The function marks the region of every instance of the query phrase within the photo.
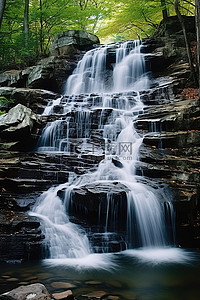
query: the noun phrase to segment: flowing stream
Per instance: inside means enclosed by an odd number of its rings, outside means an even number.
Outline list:
[[[104,46],[88,51],[79,62],[76,69],[66,82],[66,90],[64,96],[52,102],[44,111],[44,115],[52,115],[56,106],[62,110],[60,117],[56,121],[48,123],[41,136],[38,147],[38,152],[55,153],[73,155],[78,146],[77,159],[85,155],[104,156],[100,163],[91,170],[89,169],[81,175],[70,173],[68,182],[51,188],[40,196],[30,214],[40,218],[47,248],[47,257],[55,262],[66,260],[69,264],[71,259],[76,259],[76,264],[85,264],[89,255],[91,262],[96,252],[109,252],[109,236],[116,233],[120,235],[118,228],[123,221],[124,231],[122,235],[123,247],[118,249],[120,251],[124,250],[128,255],[132,254],[148,260],[147,256],[161,260],[173,260],[174,255],[179,260],[178,249],[169,247],[175,245],[175,232],[174,228],[175,216],[169,194],[162,189],[146,183],[144,178],[136,175],[136,167],[138,160],[138,153],[144,136],[136,131],[134,123],[138,115],[142,113],[144,106],[140,98],[141,92],[150,89],[151,81],[145,69],[145,55],[141,51],[142,45],[138,40],[123,43]],[[105,216],[101,215],[101,205],[98,206],[99,221],[104,229],[99,232],[101,237],[105,242],[100,251],[92,243],[87,230],[83,227],[71,222],[69,214],[71,205],[73,206],[72,195],[74,190],[89,186],[95,190],[96,186],[101,187],[107,186],[121,183],[121,188],[126,194],[126,207],[125,218],[120,215],[121,206],[115,202],[115,194],[112,189],[107,192],[105,203],[107,212]],[[99,264],[108,263],[104,259],[100,260],[98,255]],[[93,138],[94,132],[99,139],[99,143]],[[112,56],[112,62],[108,62],[108,55]],[[140,248],[142,252],[138,253],[136,248]],[[60,191],[65,194],[60,198]],[[156,252],[159,247],[159,254]]]

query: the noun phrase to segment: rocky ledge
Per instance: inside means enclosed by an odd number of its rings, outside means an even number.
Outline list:
[[[88,33],[84,31],[78,30],[69,30],[56,35],[50,49],[50,56],[43,59],[38,62],[36,66],[29,67],[23,70],[12,70],[6,71],[0,74],[0,87],[11,86],[9,87],[26,88],[36,88],[47,89],[51,91],[56,92],[63,93],[64,89],[64,84],[68,76],[72,74],[73,71],[76,66],[78,61],[83,54],[88,50],[94,47],[94,45],[99,44],[99,40],[97,36]]]
[[[200,187],[200,121],[200,111],[199,100],[182,100],[166,105],[157,106],[146,108],[143,115],[139,116],[137,123],[137,128],[145,133],[143,144],[140,150],[140,163],[138,163],[137,173],[152,178],[159,178],[163,180],[172,187],[175,194],[174,199],[174,206],[176,207],[177,231],[177,235],[178,243],[183,246],[199,247],[200,231],[199,219],[200,217],[199,213],[200,205],[199,199]]]

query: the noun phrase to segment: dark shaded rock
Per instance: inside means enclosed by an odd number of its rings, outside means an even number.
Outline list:
[[[18,87],[26,87],[26,83],[28,78],[28,76],[34,67],[30,67],[23,70],[15,70],[5,71],[5,72],[0,74],[0,86],[3,87],[8,86],[13,87],[11,86]]]
[[[23,88],[3,87],[0,87],[0,96],[4,96],[5,97],[9,100],[14,100],[14,104],[11,105],[21,104],[27,107],[32,109],[35,113],[42,113],[48,102],[58,98],[60,95],[54,93],[46,90],[35,89]]]
[[[162,178],[174,190],[174,206],[176,210],[177,238],[178,243],[183,246],[198,247],[198,239],[200,232],[198,217],[198,212],[200,208],[199,198],[200,190],[200,158],[200,141],[199,122],[200,116],[199,101],[186,100],[184,101],[178,101],[170,104],[152,107],[145,109],[144,114],[139,116],[137,123],[137,127],[141,130],[152,132],[144,137],[144,143],[140,149],[140,160],[143,162],[137,165],[137,174],[143,175],[152,178]]]
[[[169,104],[145,108],[143,115],[139,115],[139,117],[136,123],[137,128],[145,131],[158,132],[164,131],[168,131],[190,130],[191,128],[194,130],[198,130],[200,126],[200,121],[199,116],[200,108],[197,101],[193,100],[185,100],[183,101],[176,101]]]
[[[100,229],[100,232],[95,232],[95,230],[98,231],[99,229],[97,226],[94,228],[92,228],[92,232],[88,233],[88,237],[91,245],[95,253],[108,253],[119,252],[127,249],[127,246],[125,240],[126,233],[125,231],[121,231],[118,233],[113,232],[107,233],[108,232],[104,233],[102,231],[101,233],[102,227]]]
[[[20,104],[9,110],[9,112],[0,116],[0,151],[27,151],[33,148],[36,141],[35,132],[41,127],[42,121],[42,117],[32,112],[32,110]]]
[[[74,188],[71,193],[71,196],[69,200],[69,214],[74,217],[79,218],[86,221],[90,225],[98,225],[105,226],[106,215],[107,215],[110,202],[112,200],[113,210],[115,210],[115,218],[121,220],[121,224],[117,224],[118,227],[124,227],[125,222],[122,220],[126,218],[127,206],[127,198],[126,194],[129,190],[126,186],[118,182],[112,182],[106,183],[97,183],[85,185],[81,187]],[[63,199],[65,199],[65,190],[60,190],[57,194]],[[111,224],[107,224],[111,229],[113,225],[111,220]],[[102,220],[99,219],[99,211],[101,211],[101,216]],[[109,219],[112,220],[112,217]]]
[[[185,42],[181,26],[177,16],[171,16],[161,22],[158,29],[153,38],[144,40],[144,46],[142,50],[145,53],[152,53],[145,58],[147,63],[147,71],[153,72],[153,77],[160,76],[176,76],[176,78],[179,78],[178,86],[183,88],[192,84],[190,80],[187,79],[190,77],[190,70],[188,65],[188,61],[187,54],[185,46]],[[195,18],[192,16],[183,16],[190,43],[191,42],[196,40],[195,25]],[[183,66],[182,70],[180,69],[181,65]]]
[[[11,291],[4,294],[0,295],[0,299],[3,300],[25,300],[29,299],[42,300],[50,300],[51,298],[46,288],[43,284],[39,283],[35,283],[27,286],[21,286]]]
[[[75,67],[76,67],[77,59],[75,56],[73,58],[67,59],[63,57],[59,58],[54,56],[50,56],[39,61],[37,65],[23,70],[13,70],[4,72],[0,74],[0,87],[4,87],[6,86],[11,87],[22,88],[43,89],[51,91],[60,93],[64,91],[63,85],[69,75],[71,75]]]
[[[33,67],[27,79],[27,83],[26,83],[29,88],[46,89],[55,92],[63,93],[64,91],[64,83],[65,83],[68,76],[71,75],[77,63],[77,58],[75,57],[68,59],[70,58],[63,58],[65,57],[59,58],[54,56],[50,56],[50,57],[43,59],[40,61],[38,63],[35,67]]]
[[[183,147],[187,144],[187,147],[195,146],[199,146],[200,144],[200,131],[192,130],[188,131],[183,131],[166,133],[146,135],[143,141],[144,143],[148,145],[155,146],[158,148],[179,148]]]
[[[112,162],[115,166],[119,168],[123,168],[123,165],[120,161],[113,158],[112,157]]]
[[[176,35],[179,33],[183,36],[181,24],[177,16],[171,16],[167,18],[163,20],[162,20],[157,31],[154,36],[157,37],[163,37],[161,36],[171,37],[172,35]],[[193,16],[187,16],[183,15],[183,19],[185,24],[186,30],[187,32],[191,33],[195,33],[195,17]]]
[[[27,214],[20,212],[14,212],[14,206],[11,210],[5,209],[0,209],[0,241],[1,239],[0,248],[0,262],[8,262],[13,260],[20,261],[18,262],[24,261],[38,259],[42,258],[42,238],[41,232],[39,228],[40,224],[38,220],[34,217],[28,216]]]

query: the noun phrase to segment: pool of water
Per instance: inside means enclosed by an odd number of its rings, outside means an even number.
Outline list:
[[[128,250],[123,252],[112,254],[92,254],[81,259],[70,259],[44,260],[38,263],[12,263],[0,265],[1,269],[0,284],[0,293],[6,292],[23,284],[25,285],[39,282],[44,284],[50,293],[62,292],[68,289],[72,290],[75,297],[79,300],[81,295],[101,295],[103,299],[107,299],[105,295],[115,295],[124,300],[128,299],[133,300],[200,300],[200,254],[199,252],[173,248],[166,248],[164,249],[146,249]]]

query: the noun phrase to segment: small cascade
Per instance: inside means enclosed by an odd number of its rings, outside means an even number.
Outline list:
[[[146,187],[139,185],[137,185],[128,193],[127,198],[128,205],[127,214],[127,226],[128,240],[129,248],[135,248],[135,242],[133,239],[134,232],[136,236],[136,244],[141,245],[144,247],[156,247],[167,246],[168,242],[166,231],[166,227],[164,211],[162,207],[156,198],[156,194],[152,193],[152,191],[146,189]],[[132,222],[135,220],[136,225]]]
[[[84,233],[78,226],[70,222],[68,217],[65,211],[65,207],[61,200],[57,195],[56,190],[52,189],[46,192],[38,199],[38,203],[30,214],[34,216],[38,217],[42,220],[43,232],[45,236],[47,243],[47,251],[49,258],[54,259],[56,258],[61,259],[68,257],[69,258],[80,258],[86,256],[90,253],[90,247],[87,236]]]
[[[129,44],[125,44],[126,48],[122,47],[117,51],[119,52],[117,56],[118,63],[116,63],[113,73],[113,90],[116,91],[120,91],[120,92],[128,90],[134,86],[134,90],[139,90],[146,89],[148,85],[148,78],[145,73],[144,71],[145,69],[145,65],[144,58],[141,54],[141,50],[140,52],[142,46],[139,41],[135,41],[133,49],[129,52],[127,46],[129,46]],[[127,54],[128,51],[128,56]]]
[[[53,114],[56,120],[47,124],[39,141],[38,151],[74,155],[78,160],[88,155],[97,157],[103,153],[104,159],[95,167],[81,175],[73,173],[68,182],[53,188],[46,192],[40,197],[31,214],[41,218],[47,247],[51,258],[78,258],[83,257],[93,252],[101,252],[120,251],[137,247],[164,247],[175,243],[173,207],[161,189],[150,187],[136,175],[139,149],[143,140],[143,136],[137,132],[134,125],[138,115],[142,113],[144,105],[141,100],[141,92],[149,89],[150,81],[145,71],[145,60],[141,50],[142,44],[138,41],[131,41],[120,44],[104,46],[88,51],[78,65],[74,72],[68,79],[66,85],[66,95],[52,103],[45,110],[44,114],[48,115]],[[97,214],[91,222],[96,222],[96,227],[83,224],[89,220],[89,213],[96,200],[97,206],[93,212]],[[115,53],[115,61],[112,72],[108,66],[107,56],[111,48]],[[70,222],[70,217],[78,214],[82,228]],[[78,154],[73,152],[71,143],[78,143]],[[62,113],[54,113],[57,105],[62,106]],[[76,193],[80,195],[77,202]],[[103,139],[105,147],[101,146]],[[116,243],[110,239],[116,239]],[[88,151],[89,148],[94,150]]]
[[[107,46],[99,48],[90,50],[85,54],[83,58],[78,64],[72,76],[69,77],[66,84],[66,94],[71,95],[77,95],[82,93],[84,94],[105,91],[105,83],[104,79],[106,70],[106,62]]]

